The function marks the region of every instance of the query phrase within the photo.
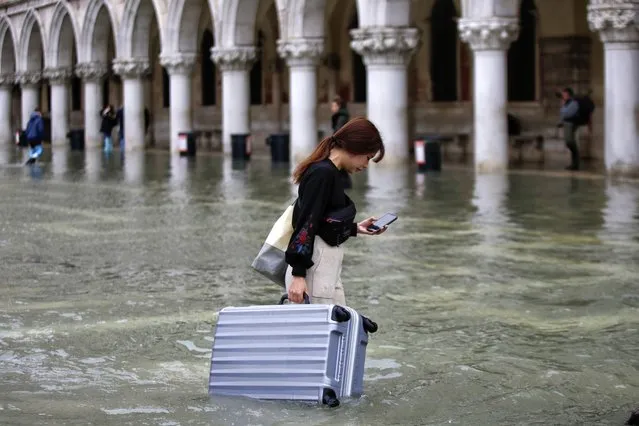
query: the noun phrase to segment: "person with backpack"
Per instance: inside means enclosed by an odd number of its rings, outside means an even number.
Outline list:
[[[42,155],[43,151],[42,142],[44,138],[44,122],[39,107],[36,107],[31,114],[25,130],[25,136],[29,149],[29,157],[26,163],[27,165],[34,164],[38,158]]]
[[[579,103],[574,97],[574,93],[572,89],[568,87],[563,89],[560,94],[562,101],[562,105],[560,109],[560,113],[561,121],[560,125],[563,129],[564,139],[566,146],[571,151],[571,164],[565,169],[570,170],[579,170],[580,164],[579,152],[576,137],[576,131],[581,121],[580,114],[580,108]]]

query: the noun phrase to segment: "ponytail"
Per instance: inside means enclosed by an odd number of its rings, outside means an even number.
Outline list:
[[[323,139],[320,143],[310,155],[299,163],[294,170],[292,175],[294,184],[299,184],[303,175],[310,166],[314,163],[324,160],[328,158],[331,150],[335,144],[333,136],[330,136]]]

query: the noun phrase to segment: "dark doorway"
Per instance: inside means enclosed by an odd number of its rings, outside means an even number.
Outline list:
[[[162,67],[162,71],[163,97],[163,108],[169,108],[170,106],[170,77],[166,69],[167,68]]]
[[[103,103],[102,107],[106,107],[105,106],[110,104],[109,100],[110,96],[109,97],[110,89],[110,78],[108,74],[107,75],[104,79],[102,87],[102,95]]]
[[[200,50],[201,50],[201,91],[202,105],[207,106],[216,105],[216,69],[211,57],[210,49],[214,46],[214,40],[212,32],[210,30],[206,29],[203,34]]]
[[[534,0],[522,0],[520,6],[520,16],[519,20],[520,28],[519,38],[511,44],[508,53],[508,101],[534,101],[536,97],[536,28],[537,12]]]
[[[71,79],[71,97],[72,111],[77,111],[81,110],[82,106],[82,79],[75,75]]]
[[[250,72],[250,95],[251,105],[262,105],[263,67],[263,63],[262,59],[264,42],[264,34],[259,30],[257,37],[257,46],[258,50],[255,63],[254,63]]]
[[[52,105],[51,96],[51,85],[47,81],[46,86],[47,106],[47,111],[50,115],[51,111],[51,103]],[[39,104],[41,104],[41,101],[39,101]]]
[[[432,101],[456,101],[458,97],[457,82],[457,62],[458,32],[455,20],[457,13],[453,0],[436,0],[431,11],[431,47],[430,69],[432,85]]]
[[[360,55],[351,48],[352,64],[353,92],[353,102],[359,103],[363,103],[367,102],[367,77],[366,68],[361,55]],[[357,11],[355,10],[349,26],[349,31],[353,29],[357,29],[359,26]]]

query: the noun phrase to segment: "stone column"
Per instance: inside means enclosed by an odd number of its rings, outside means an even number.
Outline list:
[[[192,117],[192,76],[193,68],[196,58],[195,54],[188,54],[184,53],[170,56],[161,56],[160,61],[161,65],[166,68],[170,76],[170,151],[173,153],[179,151],[178,138],[178,132],[191,132],[193,128]]]
[[[14,129],[12,129],[12,91],[14,80],[14,74],[0,74],[0,145],[4,145],[9,143],[14,140]]]
[[[256,59],[257,49],[252,46],[236,46],[238,47],[220,48],[215,47],[211,48],[211,58],[218,66],[222,72],[222,140],[224,153],[231,153],[231,134],[250,133],[250,89],[249,72]]]
[[[495,18],[478,19],[464,18],[459,19],[458,24],[461,40],[468,43],[473,51],[474,63],[473,67],[474,79],[473,107],[474,111],[474,159],[476,171],[481,172],[494,172],[507,170],[509,157],[508,148],[507,113],[507,51],[511,42],[517,38],[519,29],[517,18]]]
[[[113,69],[116,74],[120,75],[123,81],[124,101],[124,127],[125,151],[141,150],[144,149],[145,142],[144,121],[144,85],[143,76],[149,72],[150,66],[149,60],[145,58],[131,58],[127,59],[116,59],[113,64]]]
[[[51,87],[51,146],[65,146],[69,129],[69,81],[73,73],[70,68],[50,68],[44,70],[44,77],[49,80]]]
[[[26,72],[22,72],[18,74],[16,81],[21,87],[22,92],[21,97],[21,118],[22,130],[26,129],[30,116],[34,109],[39,106],[39,84],[41,80],[41,71],[28,71]]]
[[[612,174],[639,176],[639,2],[635,0],[591,0],[588,9],[588,21],[591,30],[598,31],[604,46],[605,101],[604,120],[604,160],[607,171]]]
[[[98,148],[102,146],[102,137],[100,133],[101,121],[101,112],[103,105],[102,86],[103,78],[108,74],[108,68],[105,63],[97,62],[77,63],[75,70],[77,76],[83,80],[84,86],[84,126],[85,148]]]
[[[318,143],[317,99],[317,66],[324,48],[324,38],[303,38],[305,39],[278,40],[277,45],[278,54],[288,62],[289,70],[290,96],[289,100],[290,114],[290,150],[291,160],[294,165],[305,158],[314,150]]]
[[[367,116],[377,126],[384,141],[386,150],[384,164],[395,164],[405,162],[408,157],[409,149],[407,66],[418,45],[420,36],[418,28],[411,28],[376,27],[351,30],[352,41],[351,45],[352,49],[362,56],[367,70]]]

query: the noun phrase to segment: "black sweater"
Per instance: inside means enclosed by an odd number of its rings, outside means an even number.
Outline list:
[[[343,222],[339,222],[339,227],[344,230],[343,235],[337,238],[338,244],[345,241],[349,236],[357,236],[357,225],[354,221],[355,209],[351,200],[344,192],[344,188],[339,169],[330,160],[326,159],[311,165],[304,174],[300,182],[298,193],[298,199],[293,212],[293,224],[294,231],[289,243],[285,256],[287,264],[291,265],[293,275],[305,277],[307,269],[313,266],[312,257],[313,253],[315,236],[319,234],[332,237],[335,233],[335,220],[326,221],[328,213],[345,210],[349,212]],[[329,240],[333,238],[325,238]]]

